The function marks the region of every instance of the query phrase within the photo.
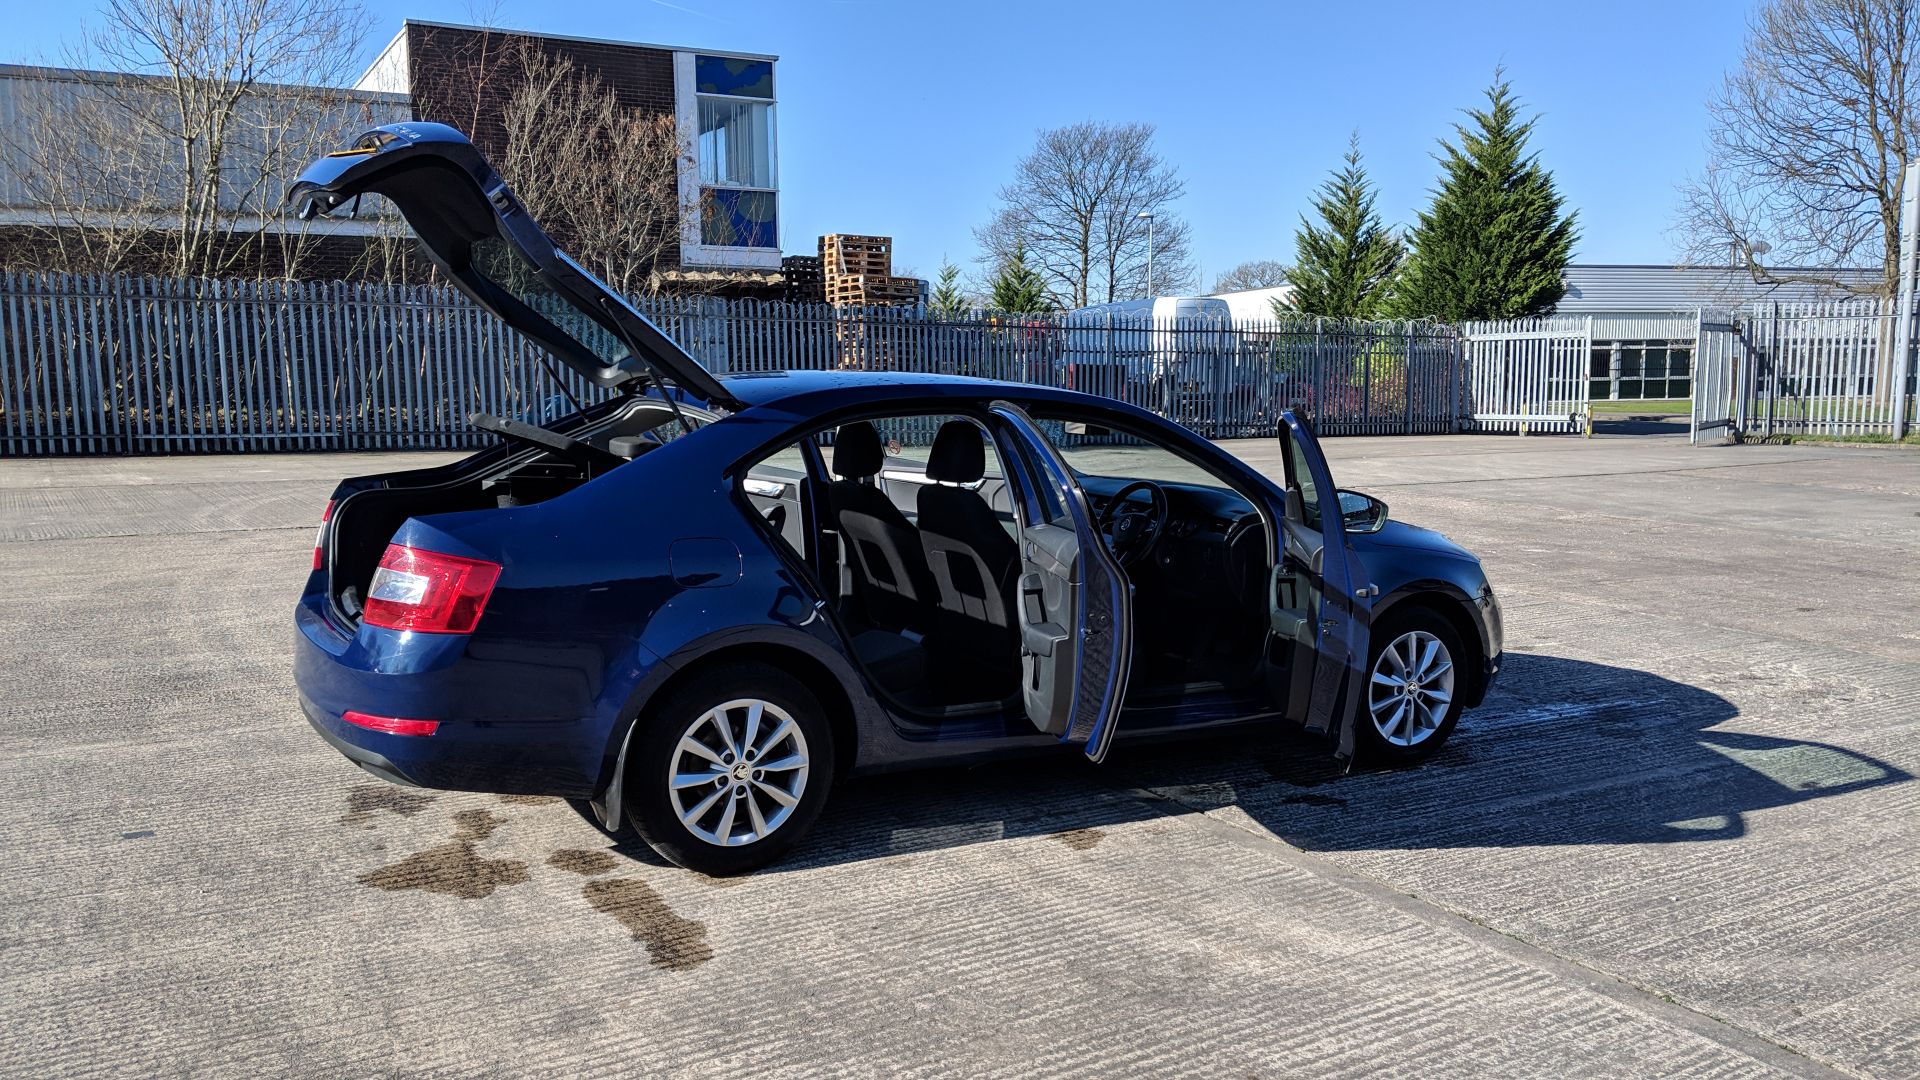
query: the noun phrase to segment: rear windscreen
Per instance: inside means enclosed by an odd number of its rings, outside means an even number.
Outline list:
[[[604,365],[613,366],[629,352],[616,335],[598,322],[593,316],[547,284],[528,261],[510,244],[494,235],[473,243],[471,268],[490,282],[520,301],[551,326],[554,338],[569,339]]]

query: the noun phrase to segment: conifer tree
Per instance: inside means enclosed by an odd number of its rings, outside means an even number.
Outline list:
[[[1458,145],[1441,140],[1442,181],[1428,209],[1420,214],[1408,238],[1412,249],[1388,304],[1393,314],[1406,318],[1429,317],[1447,321],[1506,319],[1549,313],[1564,293],[1563,273],[1577,236],[1574,214],[1565,212],[1551,176],[1526,149],[1536,120],[1522,120],[1509,84],[1498,71],[1487,93],[1487,108],[1468,111],[1469,124],[1456,125]]]
[[[960,283],[961,268],[943,260],[928,306],[928,313],[935,318],[956,319],[963,317],[970,311],[971,306]]]
[[[1406,252],[1402,241],[1388,229],[1375,208],[1376,195],[1364,171],[1357,135],[1352,136],[1341,167],[1322,185],[1312,205],[1319,225],[1303,215],[1296,236],[1296,260],[1287,278],[1294,288],[1287,304],[1274,304],[1276,315],[1302,314],[1351,319],[1376,319]]]
[[[1011,252],[994,277],[990,290],[990,306],[993,310],[1006,313],[1048,313],[1056,310],[1056,305],[1040,274],[1027,262],[1027,252],[1024,243],[1016,242]]]

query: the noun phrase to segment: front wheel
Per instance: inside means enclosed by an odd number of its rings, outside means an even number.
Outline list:
[[[741,873],[770,863],[797,843],[822,809],[833,781],[835,753],[831,728],[818,701],[796,678],[774,667],[743,663],[714,667],[671,692],[644,716],[639,751],[625,776],[629,821],[656,852],[677,865],[711,875]]]
[[[1460,710],[1456,691],[1464,682],[1458,663],[1465,655],[1456,631],[1445,619],[1427,610],[1391,613],[1372,629],[1364,712],[1357,719],[1357,744],[1362,757],[1391,765],[1423,760],[1439,750],[1456,726]]]

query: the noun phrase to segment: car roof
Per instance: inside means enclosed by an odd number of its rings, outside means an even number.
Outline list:
[[[1046,400],[1073,401],[1109,406],[1115,404],[1110,400],[1039,385],[944,374],[826,370],[788,370],[782,371],[742,373],[725,376],[720,379],[730,393],[747,406],[775,405],[802,397],[845,395],[848,400],[874,401],[896,396],[902,398],[958,398],[978,400],[1004,396],[1012,400]]]

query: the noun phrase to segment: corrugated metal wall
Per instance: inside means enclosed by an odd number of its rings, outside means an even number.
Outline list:
[[[165,186],[179,181],[162,167],[179,159],[178,149],[128,121],[146,109],[166,112],[169,82],[155,77],[16,65],[0,65],[0,166],[0,220],[28,220],[47,209],[39,186],[27,179],[35,170],[35,133],[77,110],[86,110],[86,130],[121,131],[124,143],[77,147],[77,153],[97,157],[103,169],[130,156],[144,159],[141,195],[156,204],[170,205],[177,199]],[[321,151],[339,147],[370,126],[408,119],[411,107],[407,96],[316,87],[263,86],[243,102],[232,133],[235,144],[228,164],[232,182],[223,193],[222,209],[238,213],[279,212],[287,179]],[[271,154],[291,163],[266,169],[265,181],[254,182]],[[112,205],[116,190],[101,185],[92,189]]]

